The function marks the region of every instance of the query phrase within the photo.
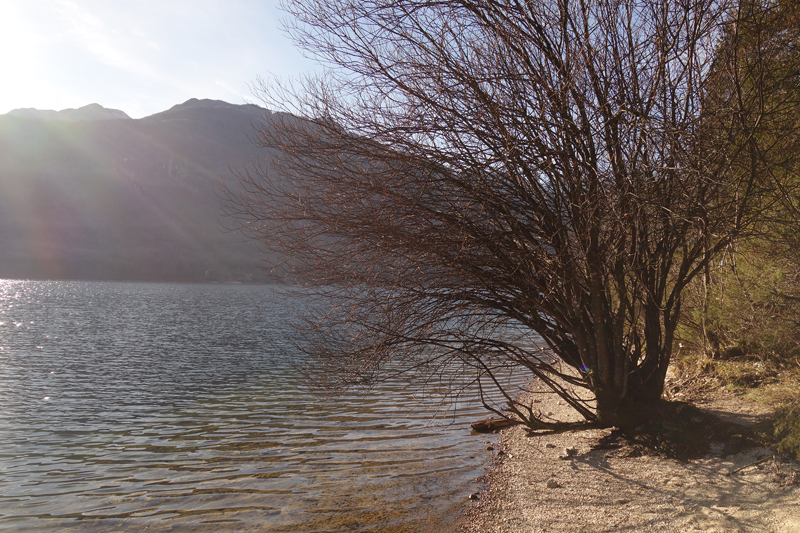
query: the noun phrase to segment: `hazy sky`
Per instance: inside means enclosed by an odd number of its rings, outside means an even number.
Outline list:
[[[123,110],[135,119],[159,112],[191,98],[212,98],[239,104],[247,101],[258,102],[248,87],[260,76],[276,75],[284,78],[312,70],[316,65],[304,58],[279,28],[284,14],[277,8],[278,0],[0,0],[0,115],[16,108],[62,109],[79,107],[92,103]]]

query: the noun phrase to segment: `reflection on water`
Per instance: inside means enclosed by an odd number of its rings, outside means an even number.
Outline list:
[[[270,287],[168,284],[0,281],[0,530],[117,531],[337,531],[449,531],[488,456],[483,439],[469,436],[468,422],[484,414],[476,408],[459,410],[457,419],[430,424],[440,406],[436,401],[420,399],[400,383],[387,383],[368,394],[354,394],[324,402],[313,396],[299,379],[294,365],[301,362],[286,341],[287,324],[299,302],[274,294]]]

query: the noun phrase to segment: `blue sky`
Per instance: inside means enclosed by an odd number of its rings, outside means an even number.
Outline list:
[[[316,64],[304,58],[280,29],[280,19],[286,16],[278,8],[278,0],[0,0],[0,115],[19,107],[60,110],[95,103],[124,111],[135,119],[162,111],[191,98],[213,98],[235,103],[258,102],[249,88],[260,77],[292,78],[314,70]]]

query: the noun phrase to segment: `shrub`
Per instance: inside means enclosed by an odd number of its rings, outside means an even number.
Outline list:
[[[800,395],[792,400],[781,405],[777,410],[775,416],[775,436],[778,440],[778,449],[785,452],[793,454],[800,461]]]

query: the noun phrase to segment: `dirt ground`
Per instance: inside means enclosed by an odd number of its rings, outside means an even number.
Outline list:
[[[544,435],[531,433],[521,425],[502,430],[490,446],[496,448],[493,465],[485,476],[486,488],[470,506],[462,530],[467,533],[612,532],[717,532],[800,533],[800,465],[761,445],[731,446],[730,442],[715,442],[699,457],[681,460],[650,453],[635,445],[614,443],[610,429],[596,429]],[[756,427],[772,414],[767,407],[748,402],[730,392],[718,391],[693,403],[704,412],[747,429]],[[572,411],[555,396],[536,394],[540,410],[568,420]]]

